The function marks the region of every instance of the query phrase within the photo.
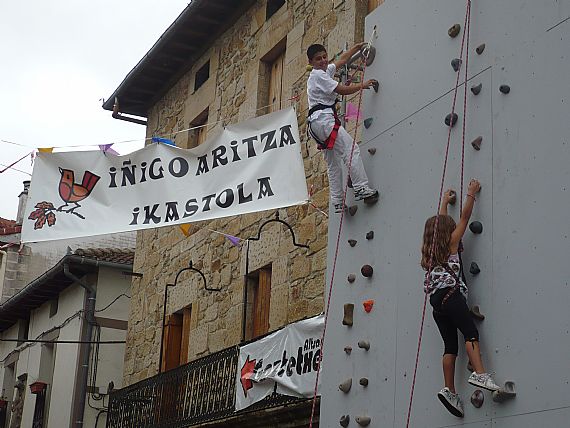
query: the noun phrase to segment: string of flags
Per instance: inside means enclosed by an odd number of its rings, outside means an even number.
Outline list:
[[[107,154],[119,155],[115,150],[111,149],[111,146],[119,144],[139,142],[145,142],[149,141],[166,144],[172,146],[176,146],[175,142],[168,138],[156,136],[152,136],[144,139],[137,139],[125,140],[107,144],[102,144],[98,145],[99,149]],[[93,147],[95,144],[84,144],[63,146],[45,147],[37,148],[28,145],[22,144],[7,140],[0,139],[0,142],[33,149],[45,153],[52,153],[55,148],[76,148]],[[167,134],[171,137],[178,134],[212,126],[226,120],[224,118],[219,120],[196,126],[194,126]],[[301,95],[297,94],[292,97],[283,101],[291,101],[298,102]],[[254,110],[254,113],[272,106],[278,103],[274,103],[260,107]],[[277,102],[281,103],[282,101]]]

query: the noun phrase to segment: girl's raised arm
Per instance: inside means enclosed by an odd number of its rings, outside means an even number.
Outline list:
[[[480,183],[477,179],[473,179],[469,182],[466,199],[463,208],[460,219],[455,229],[452,234],[451,239],[450,246],[453,253],[457,250],[459,243],[463,236],[468,225],[469,220],[471,216],[474,204],[476,200],[475,194],[479,192],[481,187]]]

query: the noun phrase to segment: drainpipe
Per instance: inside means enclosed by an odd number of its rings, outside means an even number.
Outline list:
[[[80,349],[79,358],[78,377],[74,393],[74,403],[72,411],[72,427],[77,428],[82,428],[84,423],[84,413],[87,393],[87,389],[89,366],[89,360],[91,349],[91,343],[82,343]],[[82,323],[82,335],[81,340],[88,342],[91,340],[94,322],[95,324],[94,316],[96,296],[96,289],[83,281],[72,273],[70,272],[68,263],[64,263],[64,267],[63,272],[66,277],[78,284],[86,290],[86,297],[84,305],[84,313],[86,317],[86,322]]]
[[[118,97],[115,97],[115,101],[114,101],[112,117],[116,119],[122,120],[142,125],[147,125],[147,121],[146,120],[138,119],[131,117],[122,115],[119,111],[119,102]]]

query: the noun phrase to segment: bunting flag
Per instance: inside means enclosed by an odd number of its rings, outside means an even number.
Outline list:
[[[42,153],[52,153],[54,149],[53,147],[47,147],[45,148],[38,148],[38,151]]]
[[[183,224],[179,225],[179,227],[183,234],[187,237],[190,235],[190,230],[192,226],[190,223],[185,223],[187,224]]]
[[[241,241],[241,238],[236,237],[231,235],[225,234],[224,234],[226,238],[230,241],[231,244],[235,246],[239,246]]]
[[[98,146],[102,152],[117,156],[120,154],[110,147],[114,146],[113,145],[113,143],[109,144],[98,145]]]
[[[176,147],[176,145],[172,140],[165,138],[153,136],[152,139],[151,137],[152,142],[158,143],[162,143],[167,145]]]
[[[353,104],[349,102],[346,106],[346,110],[345,117],[346,120],[352,120],[359,121],[361,117],[361,113],[359,109]]]

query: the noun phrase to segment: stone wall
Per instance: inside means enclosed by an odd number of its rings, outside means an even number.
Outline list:
[[[147,135],[169,135],[185,128],[208,107],[208,136],[214,135],[230,123],[236,123],[265,113],[264,102],[266,79],[263,60],[272,58],[278,49],[285,48],[282,107],[295,106],[300,127],[307,184],[312,193],[312,203],[323,211],[328,212],[328,194],[325,162],[313,143],[306,144],[305,118],[307,111],[306,87],[307,69],[306,48],[313,43],[324,43],[331,56],[356,40],[362,40],[367,1],[361,0],[290,0],[266,22],[265,17],[266,1],[259,1],[216,41],[190,71],[149,111]],[[260,225],[274,216],[275,212],[264,212],[194,224],[187,238],[178,227],[168,227],[138,232],[134,271],[143,273],[143,278],[133,278],[131,309],[125,359],[125,385],[130,384],[157,373],[159,356],[164,288],[167,283],[172,283],[177,272],[191,260],[206,276],[209,287],[222,287],[222,292],[206,292],[198,275],[183,273],[176,288],[169,289],[168,314],[192,304],[189,356],[191,360],[239,343],[242,339],[242,325],[244,309],[244,280],[247,243],[243,242],[240,248],[232,245],[219,231],[244,239],[257,235]],[[326,262],[327,222],[325,215],[309,205],[279,209],[280,218],[293,226],[298,242],[309,245],[309,250],[293,247],[291,233],[278,223],[271,223],[263,229],[260,241],[249,243],[249,271],[272,264],[270,318],[270,331],[295,321],[322,312]],[[194,92],[194,72],[210,59],[210,79]],[[187,147],[187,133],[172,135],[178,146]],[[298,101],[288,99],[300,94]]]

